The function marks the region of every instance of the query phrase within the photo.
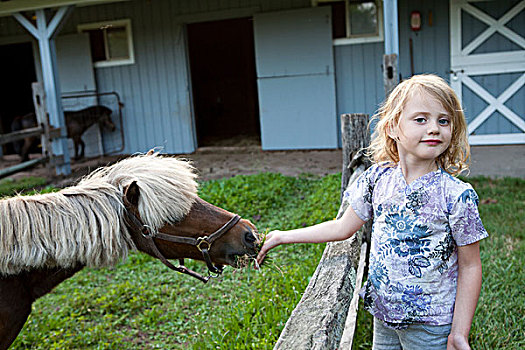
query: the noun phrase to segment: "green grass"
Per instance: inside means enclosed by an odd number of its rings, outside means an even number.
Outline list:
[[[196,280],[171,271],[158,261],[140,253],[132,254],[128,260],[113,269],[85,269],[60,285],[51,293],[35,302],[32,313],[12,349],[155,349],[272,349],[288,317],[299,300],[322,254],[324,244],[298,244],[278,247],[271,252],[273,262],[259,272],[249,269],[241,271],[227,268],[220,280],[204,285]],[[493,180],[477,178],[471,180],[481,199],[491,199],[497,203],[479,205],[482,219],[491,236],[481,243],[481,254],[484,270],[484,280],[480,301],[471,334],[471,344],[474,349],[518,349],[524,347],[524,318],[523,267],[525,263],[523,218],[525,205],[525,181],[514,179]],[[331,219],[337,214],[341,176],[332,175],[322,178],[306,176],[296,178],[267,173],[250,176],[240,176],[225,180],[205,182],[201,186],[200,195],[208,201],[252,220],[260,230],[295,228]],[[371,320],[366,313],[360,312],[355,348],[369,349],[371,342]],[[191,268],[204,271],[203,263],[187,262]]]
[[[26,192],[35,188],[40,188],[46,184],[46,179],[41,177],[27,177],[17,180],[10,178],[5,178],[0,180],[0,198],[12,196],[21,192]]]
[[[525,275],[523,269],[525,265],[525,220],[525,180],[513,179],[492,180],[484,178],[478,178],[472,182],[482,201],[494,200],[498,202],[480,204],[480,213],[485,226],[490,236],[481,243],[481,257],[483,265],[483,281],[481,295],[471,333],[471,340],[475,349],[525,349],[525,296],[524,281]]]

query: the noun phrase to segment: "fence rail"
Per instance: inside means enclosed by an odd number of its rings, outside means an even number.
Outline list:
[[[4,144],[21,140],[28,137],[32,137],[41,136],[44,132],[44,127],[40,126],[41,127],[35,127],[26,129],[5,134],[0,134],[0,145],[4,145]],[[50,138],[57,138],[60,134],[60,128],[50,128]]]
[[[33,99],[35,107],[35,113],[37,117],[38,126],[9,133],[0,135],[0,146],[8,143],[26,139],[27,138],[40,136],[42,143],[42,157],[32,159],[4,169],[0,169],[0,178],[3,178],[42,163],[52,163],[54,164],[60,159],[50,156],[49,145],[52,139],[60,136],[61,128],[50,128],[48,120],[46,116],[44,103],[45,97],[43,86],[41,83],[32,83]]]

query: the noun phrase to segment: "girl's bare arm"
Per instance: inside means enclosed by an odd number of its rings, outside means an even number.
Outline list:
[[[343,240],[349,238],[358,230],[362,227],[365,222],[359,218],[353,209],[350,206],[339,220],[334,220],[303,228],[287,231],[271,231],[266,237],[264,244],[259,253],[257,259],[258,263],[261,263],[269,250],[281,244],[296,243],[318,243]]]
[[[479,241],[469,245],[458,247],[458,274],[456,300],[451,333],[448,339],[447,350],[454,350],[458,349],[465,350],[471,349],[468,343],[468,337],[481,289],[482,271],[479,248]]]

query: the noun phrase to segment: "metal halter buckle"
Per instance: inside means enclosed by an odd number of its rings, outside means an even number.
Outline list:
[[[142,229],[141,231],[142,235],[146,238],[154,238],[155,236],[154,230],[148,225],[144,224]]]
[[[197,245],[198,250],[202,252],[203,249],[209,250],[211,248],[211,244],[208,240],[208,236],[203,236],[205,237],[201,237],[197,238]],[[201,247],[202,243],[207,244],[207,247]]]

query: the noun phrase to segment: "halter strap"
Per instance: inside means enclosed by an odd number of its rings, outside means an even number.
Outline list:
[[[215,232],[208,236],[204,236],[196,238],[191,237],[177,236],[155,231],[149,226],[142,223],[141,219],[135,215],[126,205],[126,212],[125,219],[127,223],[135,227],[143,236],[151,252],[169,268],[178,272],[189,275],[196,278],[205,283],[212,277],[217,277],[222,273],[222,267],[214,266],[209,255],[209,250],[213,242],[220,238],[239,222],[240,216],[236,214],[225,224]],[[184,259],[179,259],[180,266],[173,265],[160,251],[155,243],[154,239],[158,239],[175,243],[186,244],[195,246],[202,254],[209,271],[209,275],[205,277],[194,271],[184,266]],[[211,273],[217,274],[215,276]]]
[[[221,237],[237,224],[240,219],[239,215],[235,214],[229,221],[216,231],[210,235],[197,238],[190,237],[178,236],[167,234],[157,231],[152,237],[175,243],[194,245],[198,247],[204,242],[208,242],[211,248],[212,243]]]

